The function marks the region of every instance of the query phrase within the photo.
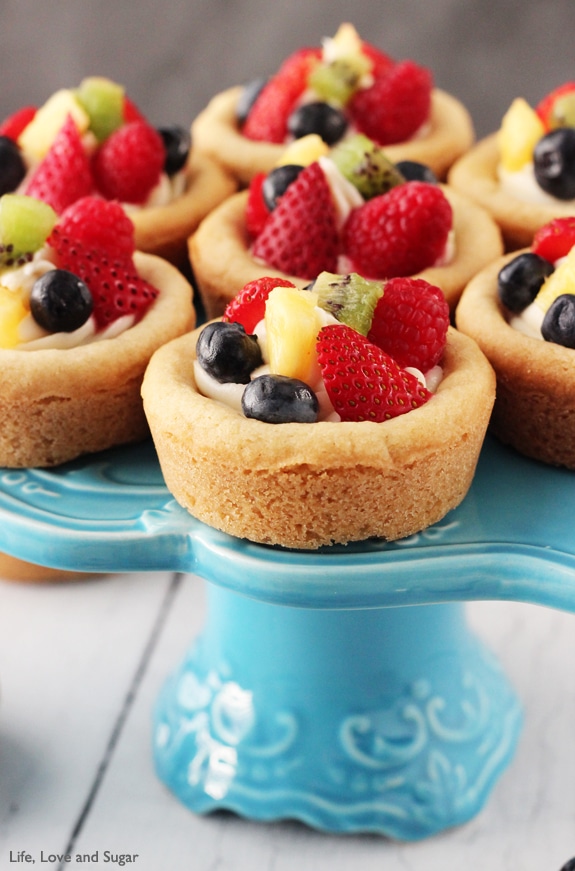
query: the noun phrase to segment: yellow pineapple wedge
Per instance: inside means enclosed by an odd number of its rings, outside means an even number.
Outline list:
[[[575,246],[556,269],[545,281],[539,291],[534,301],[537,306],[545,313],[557,297],[563,294],[575,294]]]
[[[266,302],[265,322],[270,369],[272,373],[299,379],[309,384],[315,380],[318,370],[316,347],[317,335],[321,327],[320,315],[317,309],[317,293],[286,287],[277,287],[272,290]]]
[[[295,140],[290,144],[286,148],[276,166],[291,165],[307,166],[329,153],[329,147],[321,138],[318,134],[310,134]]]
[[[5,349],[10,349],[15,347],[21,340],[18,328],[21,322],[28,313],[19,294],[0,284],[0,348]]]
[[[23,131],[18,140],[19,146],[34,159],[39,161],[44,158],[69,115],[73,118],[80,135],[88,130],[90,123],[89,115],[81,106],[72,90],[62,89],[53,94],[38,110],[32,120]]]
[[[512,103],[503,118],[498,135],[498,142],[502,167],[509,172],[516,172],[533,159],[533,151],[536,144],[545,132],[543,123],[537,114],[523,98],[516,98]]]

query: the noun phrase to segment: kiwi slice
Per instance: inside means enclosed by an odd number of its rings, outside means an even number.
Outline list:
[[[50,205],[34,198],[23,195],[10,193],[0,197],[0,266],[11,266],[20,264],[30,260],[36,250],[42,247],[55,224],[57,220],[57,215]]]
[[[345,105],[358,88],[362,77],[369,72],[370,66],[369,62],[365,56],[360,53],[356,55],[350,54],[341,56],[328,63],[320,63],[312,71],[309,78],[309,85],[323,100]]]
[[[575,127],[575,91],[556,98],[550,114],[549,125],[552,130],[560,127]]]
[[[124,88],[111,80],[104,77],[93,76],[84,79],[76,90],[75,96],[90,118],[90,128],[99,142],[103,142],[112,133],[122,125],[123,121],[124,101],[125,97]]]
[[[331,150],[330,157],[344,177],[354,185],[366,200],[383,193],[400,184],[404,183],[405,179],[395,165],[386,156],[381,148],[364,134],[356,134],[335,145]]]
[[[339,321],[348,325],[363,335],[367,335],[371,326],[376,305],[383,294],[384,282],[369,280],[356,273],[351,273],[344,275],[322,272],[316,279],[310,289],[317,293],[319,306],[334,316]]]

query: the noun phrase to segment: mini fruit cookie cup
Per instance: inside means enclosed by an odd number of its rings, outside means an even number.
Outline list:
[[[514,250],[530,245],[536,231],[556,217],[569,216],[575,212],[575,83],[568,83],[552,91],[533,109],[522,97],[514,100],[504,117],[499,131],[480,141],[454,164],[448,175],[449,184],[474,199],[491,214],[501,228],[507,249]]]
[[[159,255],[181,266],[186,262],[186,239],[208,212],[237,188],[233,179],[220,165],[192,149],[189,130],[175,125],[156,129],[127,97],[122,86],[103,77],[88,77],[76,88],[57,91],[40,108],[26,107],[14,113],[0,125],[0,193],[15,192],[33,196],[51,205],[58,214],[78,198],[96,194],[122,203],[133,219],[138,250]]]
[[[199,290],[209,317],[221,316],[226,305],[245,283],[265,275],[278,275],[304,287],[320,271],[356,271],[367,277],[381,279],[399,275],[418,275],[441,287],[452,310],[469,278],[504,251],[500,231],[491,217],[470,199],[439,183],[428,167],[417,162],[392,163],[385,152],[361,133],[329,150],[313,133],[288,147],[279,165],[266,175],[260,174],[253,179],[248,190],[235,194],[213,211],[202,223],[189,242],[190,258]]]
[[[476,276],[465,289],[456,312],[457,328],[475,340],[492,364],[497,376],[497,393],[490,428],[498,438],[524,455],[551,465],[575,469],[575,246],[575,218],[564,219],[559,218],[539,230],[530,248],[509,254],[491,264]]]
[[[394,279],[384,287],[355,275],[324,275],[319,276],[309,292],[267,277],[245,288],[222,319],[164,346],[153,356],[143,382],[144,405],[166,483],[178,502],[198,519],[232,535],[265,544],[308,549],[378,537],[394,541],[436,523],[462,500],[470,486],[494,399],[494,374],[476,343],[449,327],[449,310],[440,290],[422,281]],[[424,374],[409,363],[418,363],[428,374]]]
[[[247,185],[257,172],[269,172],[277,163],[287,143],[309,133],[319,133],[330,145],[350,132],[363,132],[384,146],[393,160],[409,159],[427,163],[441,179],[454,161],[470,147],[474,140],[473,126],[468,112],[456,98],[433,86],[429,71],[410,61],[393,62],[386,54],[359,38],[351,24],[343,24],[333,39],[326,39],[322,48],[301,49],[289,57],[268,81],[258,80],[245,87],[233,87],[215,96],[193,122],[192,131],[196,147],[217,160],[231,171],[242,185]]]

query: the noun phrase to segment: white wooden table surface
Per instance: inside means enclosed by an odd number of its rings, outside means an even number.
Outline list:
[[[204,583],[199,577],[162,574],[115,575],[58,584],[0,583],[0,870],[31,868],[27,853],[40,869],[131,867],[140,871],[318,871],[360,868],[365,871],[447,871],[470,868],[488,871],[558,871],[575,853],[575,615],[515,603],[474,603],[468,606],[470,623],[497,653],[525,708],[525,723],[517,755],[498,783],[485,810],[467,825],[416,844],[398,844],[373,835],[333,836],[319,833],[293,822],[259,824],[224,813],[200,818],[181,806],[154,775],[151,750],[151,712],[160,687],[202,627],[204,615]],[[68,852],[71,862],[49,859]],[[120,865],[121,855],[134,858]]]

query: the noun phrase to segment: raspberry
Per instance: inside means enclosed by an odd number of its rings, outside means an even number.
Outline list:
[[[137,204],[143,204],[159,180],[165,162],[165,148],[160,134],[148,123],[136,120],[122,126],[109,136],[96,153],[92,164],[95,182],[100,192],[108,199],[116,199],[122,202]]]
[[[335,272],[339,245],[335,210],[330,189],[320,165],[316,162],[304,168],[280,198],[276,207],[272,212],[259,236],[255,240],[252,250],[253,255],[272,267],[298,277],[312,279],[322,271]]]
[[[532,252],[553,263],[567,255],[575,244],[575,217],[562,217],[553,220],[539,229],[534,235],[531,248]]]
[[[344,254],[352,261],[354,270],[366,277],[380,279],[414,274],[434,264],[444,251],[452,222],[452,208],[440,187],[426,182],[412,181],[399,185],[353,209],[343,227],[342,240]]]
[[[343,421],[372,421],[378,423],[403,414],[422,405],[433,396],[415,376],[401,369],[389,355],[346,324],[324,326],[319,332],[316,348],[324,383],[331,402]]]
[[[72,117],[68,117],[45,157],[36,168],[26,186],[24,193],[48,203],[58,214],[78,199],[93,193],[93,181],[90,169],[90,163]]]
[[[287,134],[287,120],[297,100],[305,90],[310,72],[321,56],[321,49],[304,48],[295,52],[286,59],[276,74],[266,84],[256,99],[242,128],[243,135],[250,139],[280,144],[284,142]]]
[[[389,73],[394,65],[394,61],[385,53],[375,46],[368,42],[362,41],[361,49],[363,54],[367,56],[372,63],[372,68],[371,73],[374,79],[378,79]]]
[[[67,237],[70,241],[81,243],[85,248],[97,250],[112,258],[132,257],[135,247],[133,223],[118,202],[105,200],[98,197],[85,197],[76,201],[64,211],[52,232],[61,237]]]
[[[375,79],[373,85],[354,94],[347,107],[352,118],[359,131],[383,146],[405,141],[410,138],[429,117],[431,105],[432,78],[429,71],[409,60],[405,60],[393,66],[387,74]]]
[[[257,173],[252,179],[250,183],[246,208],[246,226],[249,234],[253,238],[258,236],[269,216],[270,212],[263,197],[262,191],[262,187],[266,177],[266,173]]]
[[[276,287],[295,287],[289,280],[275,277],[263,277],[247,283],[239,293],[227,306],[222,317],[222,321],[241,323],[247,334],[252,334],[256,326],[264,318],[266,301],[271,291]]]
[[[37,111],[36,107],[27,106],[18,110],[4,120],[0,126],[0,136],[5,136],[16,142],[23,131],[33,119]]]
[[[368,336],[369,340],[384,350],[402,367],[414,367],[425,373],[438,363],[443,353],[450,320],[449,307],[441,290],[422,279],[399,277],[386,282],[383,295],[377,303]]]

